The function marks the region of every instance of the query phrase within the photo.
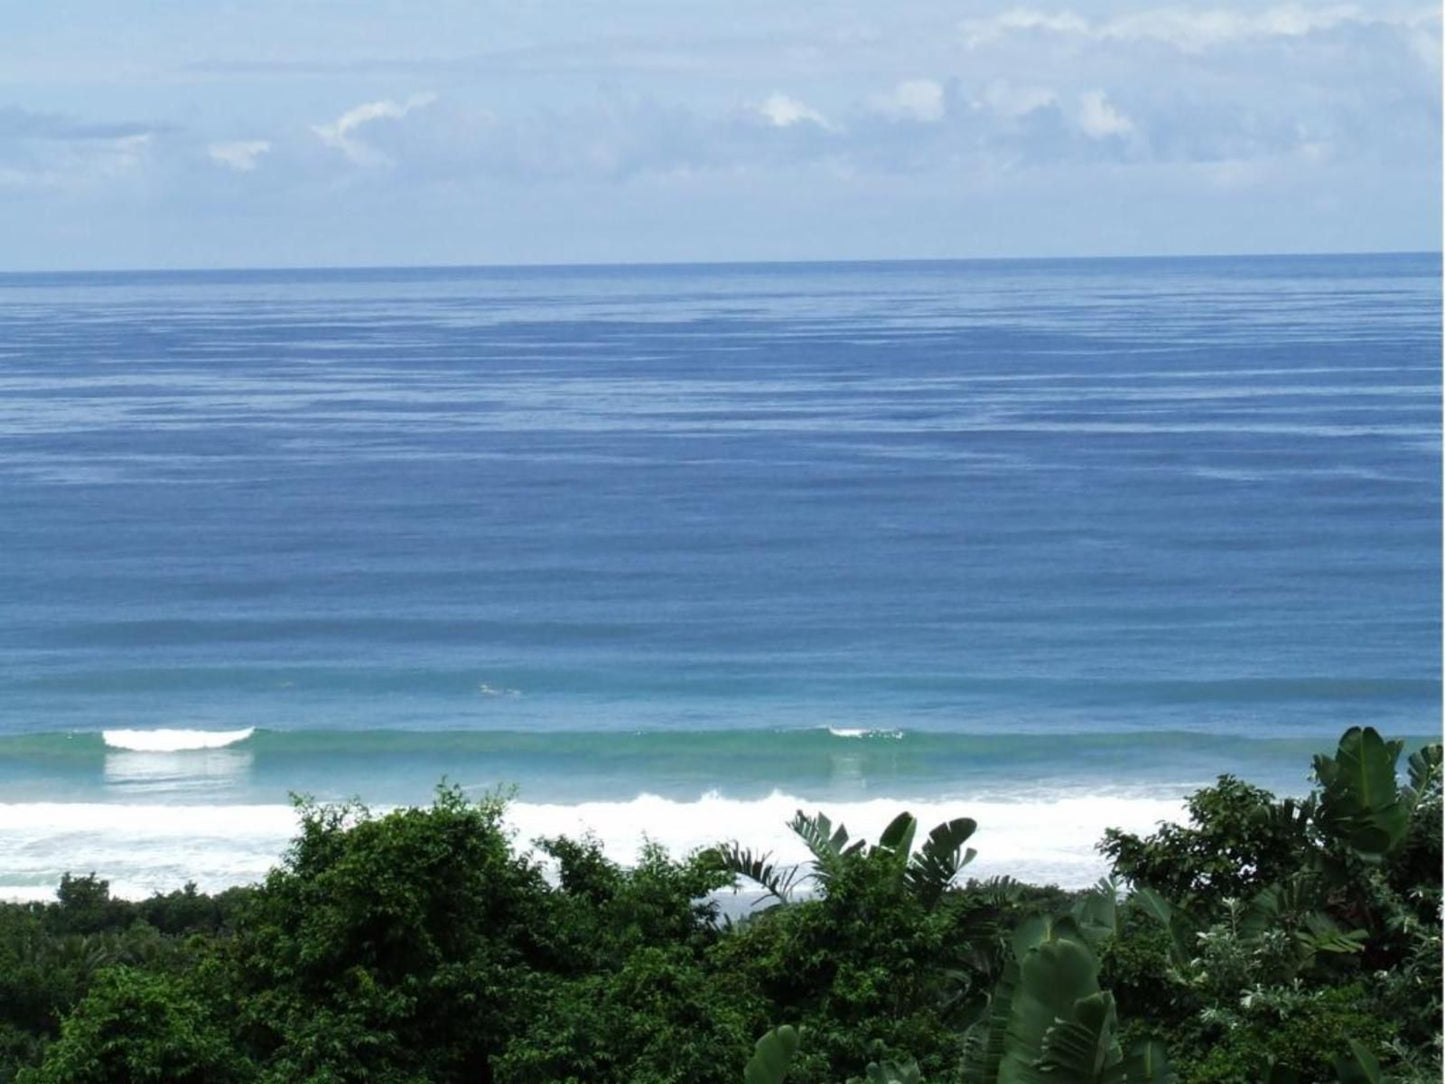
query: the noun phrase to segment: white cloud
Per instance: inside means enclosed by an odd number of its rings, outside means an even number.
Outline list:
[[[774,127],[785,128],[802,123],[810,123],[825,128],[831,128],[829,121],[818,111],[798,100],[780,93],[774,93],[758,107],[758,112]]]
[[[431,93],[413,95],[401,104],[390,99],[361,104],[347,111],[332,123],[312,126],[312,130],[324,144],[340,151],[357,164],[386,164],[390,159],[358,137],[357,130],[370,123],[380,120],[400,120],[412,111],[433,104],[437,96]]]
[[[874,98],[871,103],[876,111],[890,117],[928,123],[941,121],[945,113],[944,90],[938,82],[927,79],[914,79],[901,82],[885,95]]]
[[[1109,102],[1105,93],[1099,90],[1084,92],[1079,98],[1078,124],[1085,134],[1094,139],[1103,139],[1113,136],[1121,136],[1131,134],[1135,128],[1133,121]]]
[[[1057,104],[1057,94],[1046,88],[1030,86],[1019,86],[1003,80],[994,80],[985,87],[979,106],[985,106],[996,115],[1011,119],[1021,117],[1040,109]]]
[[[960,24],[967,47],[974,48],[996,41],[1015,32],[1042,31],[1064,34],[1087,35],[1090,31],[1090,22],[1073,12],[1050,13],[1021,9],[1013,9],[990,17],[966,19]]]
[[[217,164],[241,172],[250,172],[257,168],[260,157],[271,150],[271,142],[264,140],[211,143],[207,149],[209,158]]]
[[[1354,6],[1337,6],[1311,9],[1289,4],[1256,12],[1220,10],[1157,9],[1123,16],[1100,26],[1100,36],[1127,41],[1148,40],[1163,42],[1186,51],[1200,50],[1247,38],[1300,37],[1344,24],[1369,21]]]
[[[1147,9],[1095,21],[1071,11],[1051,12],[1018,8],[987,17],[963,20],[960,26],[967,47],[977,48],[1018,33],[1045,33],[1103,41],[1163,43],[1191,53],[1251,38],[1297,38],[1347,25],[1417,27],[1439,18],[1437,9],[1422,8],[1401,12],[1384,12],[1354,5],[1311,6],[1285,4],[1254,11],[1176,7]]]

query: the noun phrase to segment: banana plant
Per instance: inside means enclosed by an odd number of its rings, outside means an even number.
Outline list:
[[[1312,907],[1309,886],[1304,878],[1296,877],[1282,883],[1268,886],[1246,902],[1228,901],[1229,919],[1240,942],[1247,945],[1261,942],[1270,932],[1286,930],[1295,945],[1291,976],[1311,966],[1320,954],[1341,955],[1362,953],[1368,936],[1362,929],[1346,929],[1327,913]],[[1196,967],[1197,948],[1206,926],[1193,914],[1190,900],[1176,906],[1152,888],[1140,887],[1129,898],[1145,914],[1157,921],[1170,935],[1169,959],[1175,979],[1182,982]]]
[[[1095,928],[1086,935],[1076,916],[1038,916],[1021,924],[1014,937],[1013,956],[993,994],[987,1015],[971,1028],[965,1039],[963,1077],[966,1084],[1171,1084],[1175,1079],[1160,1044],[1151,1040],[1133,1045],[1126,1053],[1119,1042],[1119,1024],[1113,997],[1098,986],[1098,963],[1090,944],[1107,935],[1099,918],[1109,912],[1103,903],[1082,910]]]
[[[925,906],[932,907],[965,867],[976,857],[977,851],[965,845],[977,829],[977,823],[970,818],[957,818],[938,825],[931,832],[917,853],[910,857],[905,875],[907,882],[917,897]]]
[[[830,881],[841,872],[844,863],[865,850],[866,842],[861,839],[850,842],[847,828],[840,823],[835,830],[827,816],[820,811],[810,818],[799,809],[787,826],[804,842],[813,858],[812,878],[825,888]]]
[[[1327,913],[1311,907],[1308,888],[1304,878],[1296,877],[1282,883],[1268,886],[1250,900],[1241,915],[1238,932],[1244,942],[1257,941],[1269,931],[1283,928],[1289,930],[1297,946],[1296,969],[1301,970],[1311,965],[1319,954],[1357,954],[1363,951],[1368,934],[1362,929],[1346,929]]]
[[[801,1044],[801,1035],[798,1029],[788,1024],[769,1031],[756,1042],[753,1054],[744,1070],[744,1084],[782,1084]],[[868,1064],[863,1077],[850,1078],[847,1084],[923,1084],[917,1063],[911,1060],[905,1061],[889,1061]]]
[[[1412,811],[1433,792],[1440,788],[1442,779],[1442,746],[1438,742],[1423,747],[1410,755],[1407,762],[1410,783],[1402,791]]]
[[[922,1084],[922,1077],[916,1062],[911,1059],[905,1062],[889,1061],[881,1063],[869,1063],[863,1077],[850,1078],[847,1084]]]
[[[1015,929],[1008,959],[983,1015],[965,1034],[962,1077],[966,1084],[1175,1084],[1162,1044],[1152,1040],[1136,1043],[1125,1053],[1119,1041],[1119,1024],[1112,994],[1099,988],[1095,947],[1115,932],[1117,884],[1105,880],[1094,893],[1081,898],[1070,915],[1033,915]],[[782,1084],[800,1045],[800,1036],[796,1029],[785,1025],[759,1038],[744,1074],[745,1084]],[[909,1060],[869,1064],[863,1078],[854,1078],[848,1084],[922,1084],[917,1065]],[[908,838],[901,828],[892,837],[900,841]]]
[[[1335,757],[1316,755],[1313,767],[1321,788],[1317,819],[1320,827],[1363,862],[1377,866],[1405,839],[1414,802],[1407,793],[1402,793],[1396,778],[1396,766],[1404,742],[1384,739],[1373,727],[1352,727],[1341,737]],[[1422,758],[1420,768],[1422,786],[1428,781],[1429,762]]]
[[[1112,877],[1104,877],[1096,884],[1093,890],[1082,895],[1071,908],[1070,914],[1090,948],[1097,951],[1106,940],[1118,937],[1121,931],[1119,905],[1120,883]]]
[[[781,1084],[800,1046],[800,1035],[798,1029],[790,1025],[783,1025],[768,1032],[756,1041],[753,1055],[744,1068],[744,1084]]]

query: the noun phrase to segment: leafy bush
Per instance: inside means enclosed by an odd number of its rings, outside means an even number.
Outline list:
[[[65,1021],[59,1040],[50,1045],[41,1068],[20,1070],[16,1084],[114,1084],[120,1082],[167,1084],[222,1084],[253,1079],[255,1069],[234,1047],[200,1001],[188,993],[180,980],[119,966],[102,972],[83,1000]]]

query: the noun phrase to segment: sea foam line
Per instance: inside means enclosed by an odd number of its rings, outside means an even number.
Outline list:
[[[112,748],[145,752],[176,752],[220,748],[245,741],[254,734],[254,726],[239,730],[215,731],[180,729],[164,729],[144,730],[126,729],[104,730],[102,734],[105,744]]]
[[[797,809],[826,812],[835,824],[845,822],[853,838],[874,839],[902,808],[912,810],[925,831],[943,820],[968,815],[980,823],[973,841],[980,855],[967,872],[982,877],[1002,874],[1075,888],[1090,884],[1108,870],[1095,848],[1107,826],[1145,833],[1161,821],[1181,819],[1182,799],[1132,795],[1100,795],[1017,801],[952,799],[909,802],[887,797],[848,802],[821,802],[778,791],[761,800],[740,800],[709,793],[689,802],[644,794],[628,801],[601,801],[576,804],[512,802],[506,818],[522,850],[538,837],[594,835],[610,860],[630,865],[646,842],[660,844],[676,857],[702,846],[733,839],[786,863],[806,861],[806,847],[785,825]],[[111,803],[0,803],[0,898],[32,894],[38,884],[56,885],[62,872],[91,872],[111,880],[115,893],[134,897],[174,889],[193,879],[206,892],[258,880],[279,860],[298,826],[296,810],[286,805],[123,804]]]

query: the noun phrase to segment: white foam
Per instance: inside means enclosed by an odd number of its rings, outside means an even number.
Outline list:
[[[980,851],[969,872],[981,876],[1008,874],[1023,879],[1079,887],[1090,885],[1108,870],[1095,848],[1107,827],[1150,832],[1159,821],[1180,819],[1184,808],[1182,799],[1135,796],[1080,796],[1049,801],[951,800],[907,803],[890,797],[836,804],[776,792],[764,800],[742,801],[709,794],[694,802],[677,802],[646,794],[626,803],[601,802],[564,805],[516,803],[509,818],[525,840],[541,835],[576,834],[589,829],[598,836],[609,859],[629,862],[648,839],[675,853],[733,838],[757,851],[771,851],[775,860],[800,863],[809,857],[805,845],[785,826],[797,810],[826,812],[835,825],[844,822],[853,838],[876,839],[886,825],[905,807],[918,818],[923,833],[939,822],[961,816],[973,817],[980,826],[970,843]]]
[[[215,731],[179,729],[134,730],[130,729],[106,730],[102,732],[105,744],[113,748],[143,752],[176,752],[219,748],[247,740],[254,734],[254,727],[239,730]]]
[[[837,727],[827,727],[828,731],[832,736],[846,738],[865,738],[869,737],[886,738],[897,740],[902,740],[903,734],[901,730],[881,730],[865,728]]]
[[[205,892],[258,880],[279,858],[297,829],[296,811],[288,805],[174,805],[44,802],[0,805],[0,898],[33,898],[38,886],[57,886],[63,873],[92,873],[110,881],[114,895],[141,899],[154,891],[171,891],[193,880]]]
[[[572,804],[514,802],[507,816],[521,846],[540,836],[595,834],[609,859],[628,864],[649,839],[676,855],[731,838],[786,863],[807,859],[806,848],[785,826],[797,809],[825,811],[835,823],[844,822],[853,836],[874,839],[901,808],[912,810],[925,830],[950,817],[971,816],[980,824],[972,843],[980,852],[968,873],[979,876],[1002,874],[1069,887],[1088,886],[1107,870],[1094,848],[1108,826],[1148,832],[1161,820],[1178,820],[1183,810],[1182,799],[1127,794],[1016,801],[959,799],[906,802],[891,798],[846,802],[824,802],[777,792],[762,800],[738,800],[710,794],[685,802],[645,794],[631,800]],[[278,861],[296,829],[296,812],[288,805],[183,805],[88,803],[0,804],[0,898],[26,897],[58,882],[62,872],[95,873],[111,881],[114,893],[132,898],[174,889],[193,879],[206,892],[259,879]]]

